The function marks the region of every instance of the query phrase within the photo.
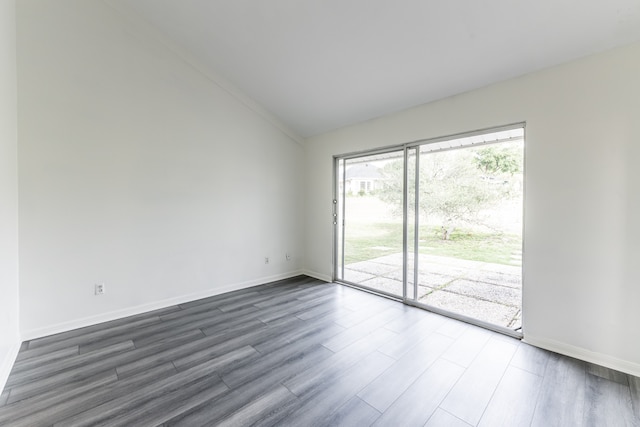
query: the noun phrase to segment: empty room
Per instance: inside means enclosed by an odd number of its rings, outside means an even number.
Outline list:
[[[307,0],[0,0],[0,426],[640,426],[640,81],[640,3],[636,0],[527,2]]]

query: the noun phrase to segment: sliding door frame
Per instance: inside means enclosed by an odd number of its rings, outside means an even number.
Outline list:
[[[407,244],[406,223],[406,188],[406,161],[408,149],[405,144],[341,155],[333,155],[334,166],[333,181],[333,247],[332,259],[333,263],[332,272],[332,281],[338,283],[364,290],[392,299],[404,302],[407,300],[406,295]],[[363,285],[350,282],[344,279],[344,245],[346,192],[344,187],[341,194],[339,184],[342,179],[343,187],[346,180],[346,161],[362,157],[387,154],[401,151],[405,163],[403,179],[403,267],[402,296],[380,290]],[[340,162],[343,162],[342,175],[340,177]],[[337,250],[340,245],[341,249]]]
[[[354,152],[333,156],[333,229],[332,278],[334,282],[349,286],[402,302],[407,305],[416,307],[519,339],[523,339],[524,323],[524,314],[522,313],[523,323],[520,331],[486,322],[478,319],[435,307],[419,302],[417,298],[418,283],[419,249],[419,190],[420,147],[463,138],[523,128],[523,139],[526,141],[526,122],[517,122],[511,124],[433,138],[423,139],[376,149]],[[339,184],[346,181],[346,160],[379,154],[403,151],[403,230],[402,297],[344,280],[344,255],[345,201],[346,193],[345,189],[340,193]],[[415,150],[415,173],[414,208],[413,259],[413,286],[412,297],[408,298],[408,267],[409,240],[408,236],[409,222],[409,196],[408,192],[409,174],[409,150]],[[442,146],[431,151],[440,152],[464,148],[460,146]],[[479,146],[495,144],[502,141],[473,142],[470,146]],[[524,265],[521,265],[521,282],[524,298]],[[526,196],[526,178],[523,183],[523,207]],[[524,209],[523,209],[522,244],[524,250]],[[526,162],[524,162],[522,175],[526,176]],[[526,142],[522,150],[526,159]],[[342,162],[342,176],[340,176],[340,162]],[[521,312],[525,305],[521,300]],[[341,244],[341,250],[337,249]],[[340,275],[337,269],[341,269]]]

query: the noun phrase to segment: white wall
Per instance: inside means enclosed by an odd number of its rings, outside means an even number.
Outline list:
[[[18,321],[18,198],[17,167],[17,106],[16,83],[16,4],[14,0],[0,0],[0,393],[3,388],[19,346]]]
[[[103,1],[71,0],[44,1],[22,0],[18,3],[18,102],[20,226],[20,326],[25,339],[292,275],[299,273],[303,256],[302,197],[304,148],[168,48],[150,32],[126,18]],[[96,282],[105,282],[106,295],[93,296]],[[292,254],[292,261],[284,260],[287,250]],[[271,263],[265,266],[264,255],[271,256]]]
[[[332,220],[332,155],[518,122],[526,121],[526,181],[524,269],[524,332],[526,340],[537,345],[640,375],[640,342],[638,338],[640,288],[640,151],[640,43],[567,64],[316,137],[308,141],[307,164],[307,268],[315,275],[326,278],[331,276]]]

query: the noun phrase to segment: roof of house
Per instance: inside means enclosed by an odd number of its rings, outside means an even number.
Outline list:
[[[371,179],[381,179],[382,175],[379,168],[375,166],[371,165],[367,163],[362,163],[347,168],[346,173],[346,179],[362,178]]]

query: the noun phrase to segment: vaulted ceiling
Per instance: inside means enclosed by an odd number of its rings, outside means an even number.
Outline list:
[[[130,10],[187,51],[203,65],[230,82],[277,117],[294,132],[306,137],[394,112],[545,68],[587,55],[640,40],[640,0],[445,0],[110,0]]]

